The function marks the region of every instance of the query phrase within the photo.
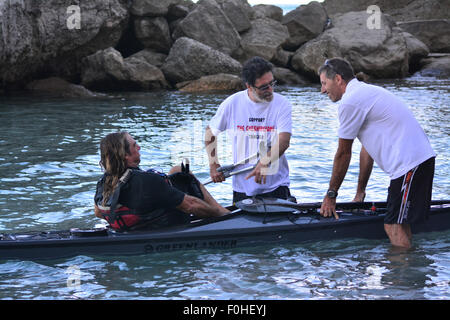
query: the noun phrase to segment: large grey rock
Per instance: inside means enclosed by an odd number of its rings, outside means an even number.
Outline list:
[[[166,17],[167,17],[168,21],[172,21],[186,17],[189,12],[194,8],[196,4],[190,0],[178,0],[177,2],[173,3],[169,6],[169,9]]]
[[[273,70],[273,74],[275,79],[276,79],[278,84],[283,85],[305,85],[310,83],[310,81],[303,76],[287,68],[275,67]]]
[[[245,85],[243,83],[241,78],[237,75],[227,74],[222,73],[220,74],[204,76],[199,79],[191,81],[187,81],[176,85],[178,89],[183,92],[200,92],[223,91],[231,91],[236,92],[245,89]]]
[[[195,8],[182,20],[178,24],[172,36],[175,40],[181,37],[187,37],[196,40],[222,52],[230,55],[238,49],[240,45],[240,37],[233,24],[228,18],[215,0],[200,0]]]
[[[244,0],[217,0],[217,2],[225,14],[232,23],[237,31],[240,33],[247,30],[251,27],[249,13],[251,9],[250,5]]]
[[[229,56],[204,44],[189,38],[183,37],[176,40],[162,68],[162,70],[167,79],[173,83],[177,83],[190,80],[194,80],[206,75],[211,75],[221,73],[240,74],[242,67],[240,63]]]
[[[164,17],[156,17],[154,18],[144,17],[142,18],[136,18],[134,22],[135,31],[136,37],[142,44],[146,48],[150,48],[156,51],[164,53],[168,53],[172,45],[172,39],[170,34],[169,25],[167,21]]]
[[[432,56],[421,61],[424,65],[422,69],[417,73],[422,76],[434,77],[446,79],[450,79],[450,55],[446,54],[442,55],[438,55]]]
[[[84,59],[84,67],[82,73],[82,83],[85,87],[100,91],[105,90],[147,90],[167,88],[168,84],[162,72],[156,67],[148,63],[143,59],[133,56],[123,59],[122,54],[113,48],[109,48],[104,50],[99,51],[94,54],[89,56]]]
[[[382,11],[390,15],[397,21],[411,21],[420,20],[443,19],[449,19],[450,5],[450,1],[446,0],[417,0],[407,1],[403,0],[400,2],[407,2],[404,6],[399,5],[398,1],[392,1],[384,0],[391,5],[396,5],[396,8],[389,9],[388,4],[386,6],[387,9]]]
[[[140,16],[150,16],[154,17],[159,16],[163,16],[167,15],[169,11],[169,7],[173,4],[179,2],[176,0],[133,0],[132,5],[130,10],[133,15]]]
[[[277,66],[282,67],[288,68],[290,66],[290,62],[294,54],[294,52],[288,51],[285,50],[280,47],[279,46],[276,53],[272,59],[271,62]]]
[[[294,50],[298,49],[300,45],[316,37],[323,32],[328,17],[326,12],[322,5],[315,0],[307,5],[303,5],[296,8],[296,9],[289,12],[283,17],[282,22],[288,29],[290,36],[288,40],[284,45],[284,49]]]
[[[431,52],[442,53],[450,53],[450,19],[435,19],[433,20],[421,20],[398,23],[398,26],[418,39],[427,45]]]
[[[368,28],[367,21],[369,15],[365,11],[361,12],[351,12],[334,17],[333,26],[318,37],[305,44],[298,49],[291,62],[295,70],[317,77],[316,72],[325,59],[337,56],[346,58],[352,65],[356,72],[361,71],[376,78],[393,78],[406,76],[408,72],[408,49],[402,31],[388,15],[381,14],[379,28],[372,29]]]
[[[41,79],[33,81],[26,86],[26,89],[34,93],[38,94],[54,96],[58,97],[71,98],[77,97],[86,98],[100,96],[102,95],[91,91],[80,85],[73,84],[63,79],[56,77],[49,77],[51,78]]]
[[[409,33],[403,31],[403,35],[405,39],[408,52],[408,59],[410,67],[410,72],[415,72],[420,66],[420,61],[428,56],[430,52],[428,48],[424,43],[413,36]]]
[[[323,64],[326,59],[334,57],[343,57],[343,54],[336,38],[331,33],[324,33],[324,34],[306,43],[297,50],[291,60],[291,65],[294,70],[311,78],[316,79],[318,78],[317,73],[318,68]]]
[[[283,11],[280,7],[273,5],[259,4],[252,7],[253,11],[253,15],[250,17],[253,19],[257,19],[268,18],[281,22],[283,17]]]
[[[167,55],[165,54],[156,52],[151,49],[144,49],[128,57],[129,58],[137,58],[137,59],[146,61],[146,62],[159,68],[163,65],[167,57]]]
[[[395,21],[408,21],[417,20],[440,19],[448,19],[450,10],[450,1],[446,0],[398,0],[394,1],[390,0],[348,0],[344,1],[340,0],[325,0],[323,4],[328,14],[332,16],[352,11],[366,11],[369,6],[374,5],[378,6],[382,13],[388,14],[393,17]]]
[[[241,46],[243,50],[243,54],[239,57],[242,62],[254,56],[259,56],[269,61],[273,60],[281,46],[286,42],[289,37],[289,33],[286,26],[275,20],[267,18],[252,20],[251,24],[252,26],[250,30],[242,34]]]
[[[0,83],[4,84],[25,82],[41,73],[68,76],[79,73],[81,58],[104,48],[116,45],[128,23],[128,12],[124,3],[119,0],[105,0],[79,1],[79,16],[76,9],[72,10],[71,1],[49,0],[44,1],[24,0],[5,0],[0,2]]]

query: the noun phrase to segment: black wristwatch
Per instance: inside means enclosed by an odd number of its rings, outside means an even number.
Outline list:
[[[328,199],[329,198],[333,199],[336,198],[338,196],[338,192],[332,189],[329,189],[327,192]]]

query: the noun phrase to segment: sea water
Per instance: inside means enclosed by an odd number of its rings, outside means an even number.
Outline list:
[[[101,257],[97,256],[81,256],[50,261],[0,260],[0,299],[450,299],[450,231],[414,236],[414,248],[406,253],[393,251],[387,239],[373,240],[351,239],[331,241],[327,239],[307,243],[218,250],[187,251],[136,256]],[[162,91],[143,93],[112,93],[98,99],[62,99],[25,96],[0,97],[0,233],[39,230],[57,230],[94,227],[100,221],[93,215],[93,200],[96,183],[101,176],[98,147],[100,139],[110,132],[125,130],[132,134],[141,147],[142,167],[159,169],[166,172],[184,158],[191,159],[191,169],[202,182],[209,177],[206,152],[202,142],[204,129],[220,103],[228,94],[192,94]],[[319,85],[277,87],[276,91],[285,96],[292,104],[293,130],[291,145],[286,153],[290,168],[291,190],[300,202],[321,201],[327,189],[337,144],[337,105],[319,93]],[[413,77],[408,79],[376,82],[405,100],[426,132],[437,155],[433,199],[450,199],[450,136],[450,111],[449,80]],[[359,143],[355,140],[351,165],[339,193],[339,201],[352,201],[357,184]],[[385,201],[389,178],[375,165],[367,190],[367,200]],[[219,202],[226,205],[231,203],[231,180],[222,183],[208,185],[208,189]],[[222,164],[231,163],[231,151],[226,139],[220,139],[220,159]]]

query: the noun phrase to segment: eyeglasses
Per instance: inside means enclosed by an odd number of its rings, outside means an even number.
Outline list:
[[[275,86],[277,82],[276,80],[273,80],[267,84],[259,86],[259,87],[254,86],[254,88],[255,88],[261,91],[265,91],[269,89],[269,87],[275,88],[273,87]]]

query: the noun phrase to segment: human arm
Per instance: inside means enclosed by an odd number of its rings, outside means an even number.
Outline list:
[[[373,165],[373,160],[364,147],[362,147],[360,154],[360,169],[356,194],[353,200],[355,202],[363,202],[365,198],[366,192],[365,194],[366,187],[372,171]]]
[[[268,174],[270,164],[278,160],[285,152],[289,147],[290,143],[291,133],[287,132],[282,132],[278,134],[276,143],[268,150],[267,154],[263,155],[259,161],[254,169],[247,175],[246,180],[250,179],[251,177],[255,177],[255,183],[266,183],[266,178]]]
[[[98,218],[104,219],[104,218],[100,211],[99,207],[95,204],[94,203],[94,208],[95,216]]]
[[[210,127],[208,125],[205,132],[205,144],[206,150],[208,157],[209,162],[210,174],[212,181],[216,183],[225,181],[225,178],[222,172],[218,172],[217,170],[220,166],[218,159],[217,152],[217,137],[213,133]]]
[[[353,140],[339,138],[338,148],[335,155],[334,159],[332,175],[330,181],[329,185],[329,189],[333,190],[337,192],[339,189],[344,179],[348,169],[350,163]],[[336,212],[336,198],[329,198],[327,194],[323,200],[320,211],[320,214],[326,217],[334,215],[337,220],[339,218]]]
[[[191,196],[186,194],[184,197],[182,202],[176,208],[179,210],[189,214],[193,214],[198,217],[201,218],[216,216],[221,216],[226,214],[225,212],[221,212],[218,208],[210,205],[204,201],[196,197]]]
[[[103,201],[103,191],[104,177],[106,176],[103,176],[102,179],[97,182],[95,195],[94,198],[94,212],[96,217],[99,218],[104,219],[103,215],[101,213],[100,209],[98,205],[99,204]]]
[[[139,206],[136,206],[137,209],[150,210],[161,209],[171,209],[175,208],[181,211],[189,214],[193,214],[199,217],[220,216],[230,211],[210,200],[211,197],[200,184],[201,191],[205,200],[186,194],[184,190],[183,184],[190,183],[179,179],[175,180],[173,176],[166,178],[154,173],[141,173],[145,179],[134,182],[137,184],[142,184],[144,188],[142,192],[132,192],[129,190],[132,197],[127,197],[130,203],[139,203]],[[127,202],[123,205],[129,206]]]

